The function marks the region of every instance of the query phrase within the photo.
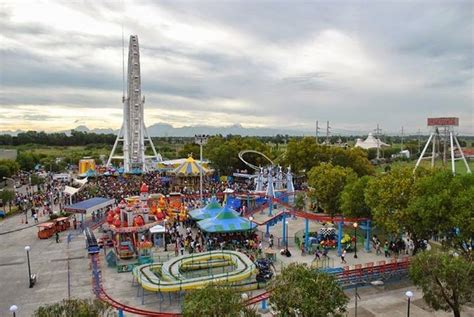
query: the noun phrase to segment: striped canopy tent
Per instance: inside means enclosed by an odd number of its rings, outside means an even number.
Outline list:
[[[241,217],[233,210],[227,207],[214,217],[202,220],[197,223],[200,229],[208,233],[221,233],[242,232],[249,231],[254,229],[258,226],[256,224],[245,218]]]
[[[215,197],[212,197],[210,203],[204,207],[202,208],[195,209],[191,211],[188,213],[191,218],[196,221],[204,220],[205,219],[214,217],[218,214],[225,209],[225,208],[221,206]]]
[[[175,177],[175,184],[182,186],[186,186],[194,189],[199,186],[199,179],[201,171],[204,177],[212,174],[212,170],[209,169],[203,166],[197,161],[192,158],[193,157],[188,157],[186,160],[173,170],[169,173]]]

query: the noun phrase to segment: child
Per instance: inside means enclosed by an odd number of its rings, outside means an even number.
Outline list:
[[[341,255],[341,263],[346,264],[347,264],[346,260],[345,259],[346,254],[346,250],[344,249]]]

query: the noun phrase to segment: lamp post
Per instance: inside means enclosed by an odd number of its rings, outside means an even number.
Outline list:
[[[33,286],[32,280],[31,277],[31,270],[30,261],[29,252],[31,248],[29,247],[31,246],[25,246],[24,248],[26,252],[27,256],[28,270],[28,276],[29,284],[29,288],[32,288]]]
[[[164,251],[168,251],[167,248],[167,242],[166,235],[167,229],[168,231],[166,224],[167,224],[167,220],[165,217],[164,222],[165,231],[164,234]]]
[[[407,309],[407,317],[411,316],[410,315],[410,307],[411,299],[414,295],[412,291],[408,290],[405,294],[407,297],[408,302]]]
[[[357,253],[357,231],[358,223],[356,222],[353,223],[354,231],[354,258],[358,258]]]
[[[16,317],[16,312],[18,309],[19,308],[15,305],[11,305],[13,306],[10,306],[9,311],[12,313],[13,317]]]
[[[249,216],[249,218],[248,218],[250,223],[248,224],[250,225],[249,232],[249,237],[252,230],[252,223],[254,218],[252,217],[254,216]]]
[[[286,229],[286,240],[285,238],[286,242],[286,250],[288,250],[288,239],[289,235],[288,231],[289,227],[288,228],[289,222],[287,221],[285,221]]]
[[[199,145],[200,147],[200,163],[201,167],[200,172],[200,200],[202,204],[203,198],[203,189],[202,191],[203,183],[202,167],[203,155],[203,145],[207,143],[209,136],[207,135],[195,135],[195,143]]]

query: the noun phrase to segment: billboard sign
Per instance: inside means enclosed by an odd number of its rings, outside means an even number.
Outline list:
[[[428,118],[427,121],[428,126],[458,126],[459,124],[459,118],[455,117],[441,117],[437,118]]]

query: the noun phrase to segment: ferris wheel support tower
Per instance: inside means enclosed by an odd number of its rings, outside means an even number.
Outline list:
[[[123,123],[113,147],[106,165],[109,168],[113,159],[123,160],[124,173],[130,173],[135,171],[148,172],[149,168],[146,163],[146,159],[154,159],[158,161],[162,161],[161,155],[157,153],[149,134],[144,123],[144,105],[145,99],[141,94],[141,85],[140,62],[138,35],[131,35],[129,45],[127,84],[127,97],[123,96],[122,100],[124,109],[123,118]],[[145,156],[146,142],[148,142],[153,152],[152,156]],[[123,144],[123,154],[117,154],[117,147],[119,143]]]

